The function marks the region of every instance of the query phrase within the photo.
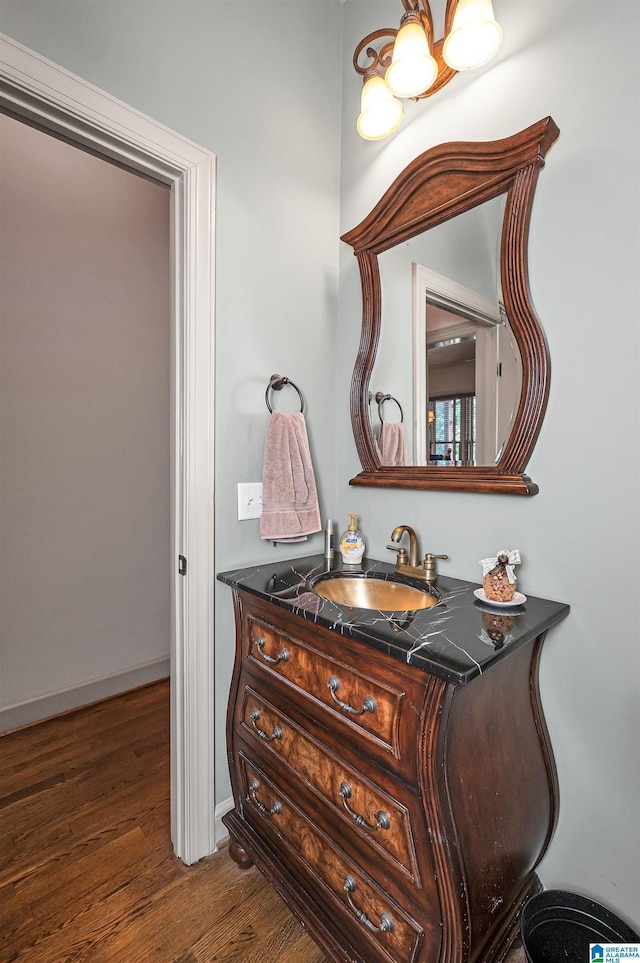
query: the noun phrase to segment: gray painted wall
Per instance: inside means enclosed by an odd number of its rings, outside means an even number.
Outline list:
[[[396,0],[226,3],[216,2],[39,3],[2,0],[0,29],[207,147],[218,155],[217,283],[218,433],[216,500],[218,570],[293,553],[259,543],[258,522],[236,522],[235,482],[260,479],[265,416],[264,387],[274,370],[288,375],[303,388],[323,513],[345,524],[347,511],[358,511],[371,556],[385,558],[389,532],[400,521],[415,525],[425,550],[448,552],[447,573],[478,580],[477,560],[505,544],[522,551],[521,589],[572,603],[572,614],[547,639],[542,666],[542,693],[559,769],[561,800],[560,824],[540,873],[545,884],[588,893],[640,925],[640,820],[638,585],[638,313],[640,112],[637,53],[640,43],[640,7],[634,2],[494,1],[505,35],[504,49],[492,66],[472,76],[459,77],[432,101],[407,106],[407,121],[391,141],[375,144],[361,142],[355,131],[360,84],[350,65],[354,46],[368,30],[399,20]],[[530,274],[532,297],[549,340],[553,372],[548,412],[529,470],[542,492],[534,498],[350,489],[347,482],[359,469],[347,415],[350,376],[359,338],[361,304],[355,259],[337,236],[358,223],[398,172],[414,155],[443,140],[505,137],[550,113],[562,130],[539,180],[531,225]],[[222,585],[217,592],[216,654],[219,726],[218,798],[228,791],[222,724],[234,639],[230,597]],[[608,350],[611,320],[616,324],[617,350]],[[249,21],[240,52],[232,42]],[[443,2],[433,4],[437,25],[442,23]],[[320,548],[317,536],[296,554]]]
[[[169,391],[169,192],[165,189],[6,116],[0,115],[0,342],[0,731],[167,674],[170,642]]]

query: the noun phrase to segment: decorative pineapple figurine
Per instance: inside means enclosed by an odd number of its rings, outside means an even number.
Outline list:
[[[516,590],[516,578],[513,566],[520,563],[521,559],[518,550],[500,550],[496,557],[484,559],[480,562],[483,572],[483,587],[487,600],[501,602],[511,602]]]

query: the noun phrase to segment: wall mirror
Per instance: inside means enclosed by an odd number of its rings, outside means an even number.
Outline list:
[[[523,494],[535,494],[539,489],[524,471],[539,432],[548,399],[550,366],[547,345],[529,296],[527,261],[528,230],[535,185],[546,154],[560,132],[550,116],[511,137],[495,142],[450,143],[427,150],[403,170],[363,222],[341,238],[353,248],[359,264],[363,300],[362,333],[351,384],[351,421],[362,470],[350,483],[356,485]]]

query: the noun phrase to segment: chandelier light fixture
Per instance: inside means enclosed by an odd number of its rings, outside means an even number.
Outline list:
[[[474,69],[484,65],[496,55],[502,42],[502,29],[495,19],[491,0],[447,0],[445,15],[445,37],[437,42],[433,42],[433,20],[428,0],[401,0],[405,10],[398,29],[382,28],[369,34],[358,44],[353,57],[354,68],[363,78],[360,114],[357,121],[358,134],[369,141],[381,139],[396,131],[405,113],[400,99],[419,99],[433,95],[450,81],[457,72]],[[359,62],[363,51],[369,59],[364,65]],[[382,40],[382,45],[372,46]]]

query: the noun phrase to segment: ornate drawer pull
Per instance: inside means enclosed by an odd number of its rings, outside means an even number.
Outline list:
[[[263,651],[266,643],[266,639],[264,635],[260,635],[255,641],[260,654],[264,661],[274,665],[280,662],[280,661],[287,662],[289,658],[289,652],[284,646],[276,658],[271,657]]]
[[[372,832],[376,831],[380,829],[388,830],[391,826],[391,822],[388,814],[383,811],[376,812],[376,823],[372,824],[366,821],[365,817],[353,811],[348,805],[347,800],[351,798],[352,792],[351,788],[346,781],[342,781],[339,790],[343,803],[344,808],[355,821],[357,825]]]
[[[258,779],[253,779],[249,787],[250,799],[261,812],[268,816],[279,814],[281,811],[281,806],[279,802],[275,801],[271,809],[267,809],[257,798],[257,793],[260,789],[260,785]]]
[[[268,742],[270,742],[276,739],[282,739],[283,735],[281,727],[277,724],[274,728],[271,737],[257,725],[257,721],[260,717],[260,710],[257,708],[253,708],[250,715],[252,725],[259,737]]]
[[[377,933],[384,932],[393,932],[394,928],[394,922],[391,916],[384,912],[381,913],[380,921],[380,925],[376,926],[366,915],[365,913],[356,907],[351,898],[351,894],[355,892],[357,887],[355,879],[351,875],[347,874],[344,881],[344,890],[346,894],[348,903],[358,920],[366,927],[370,930]]]
[[[340,681],[337,677],[332,675],[328,681],[328,687],[330,690],[332,698],[337,705],[346,712],[353,715],[362,715],[365,711],[372,713],[376,712],[377,708],[376,700],[371,696],[366,696],[364,700],[362,708],[358,710],[354,708],[347,703],[343,702],[337,698],[335,694],[340,689]]]

